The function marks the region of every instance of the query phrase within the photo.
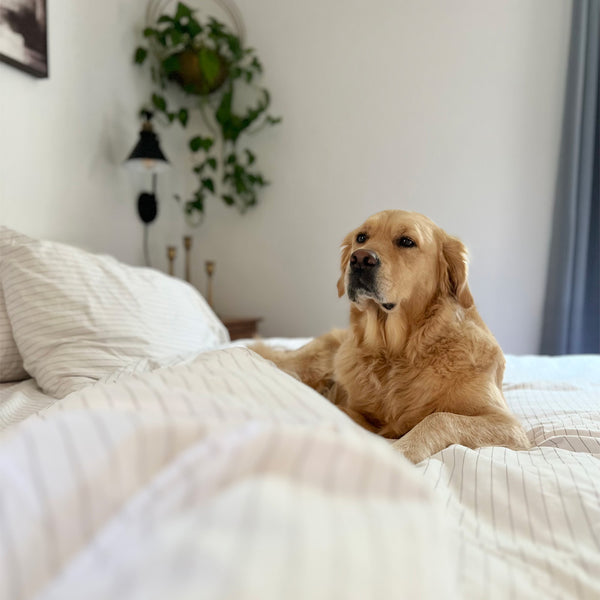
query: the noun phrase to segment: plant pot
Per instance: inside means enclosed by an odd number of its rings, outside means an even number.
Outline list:
[[[177,83],[188,93],[203,96],[208,95],[220,88],[228,77],[228,62],[224,57],[214,50],[204,47],[197,49],[188,48],[174,55],[178,64],[178,69],[172,71],[168,74],[169,79]]]

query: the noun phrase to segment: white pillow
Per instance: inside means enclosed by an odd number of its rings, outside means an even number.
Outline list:
[[[4,301],[4,296],[0,285],[0,383],[16,381],[19,381],[29,377],[23,366],[23,361],[16,345]]]
[[[211,349],[229,341],[227,331],[197,290],[187,283],[151,269],[127,266],[108,256],[95,255],[60,243],[35,240],[21,236],[0,247],[0,279],[4,290],[6,306],[15,339],[26,369],[45,392],[59,398],[106,376],[115,370],[144,359],[160,362],[173,357]]]
[[[23,361],[17,347],[13,334],[12,329],[7,312],[2,286],[0,281],[0,383],[6,382],[17,381],[27,378],[28,376],[23,366]],[[14,238],[20,235],[4,227],[0,227],[0,263],[5,255],[4,249],[7,244],[11,243]]]

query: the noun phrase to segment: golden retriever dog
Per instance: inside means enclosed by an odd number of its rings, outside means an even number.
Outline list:
[[[351,304],[349,329],[331,331],[295,351],[282,351],[259,343],[251,348],[322,394],[365,429],[396,441],[392,444],[410,460],[416,463],[456,443],[472,448],[498,445],[517,450],[531,447],[524,431],[515,417],[510,413],[502,393],[502,383],[505,361],[501,348],[479,315],[468,285],[466,248],[458,239],[449,235],[422,214],[397,210],[388,210],[373,215],[362,225],[347,235],[341,247],[341,275],[337,284],[339,296],[347,294]]]

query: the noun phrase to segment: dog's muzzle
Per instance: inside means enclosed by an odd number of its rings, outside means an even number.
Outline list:
[[[350,260],[349,267],[348,288],[347,290],[349,299],[353,302],[357,300],[359,296],[369,296],[378,299],[377,280],[376,274],[380,265],[380,260],[376,253],[370,250],[360,249],[352,253]]]

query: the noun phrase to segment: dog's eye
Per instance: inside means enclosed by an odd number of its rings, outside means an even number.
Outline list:
[[[367,238],[367,235],[364,233],[359,233],[356,238],[356,242],[358,243],[362,243],[366,242]]]
[[[408,248],[415,247],[416,243],[410,238],[405,236],[401,236],[403,237],[398,238],[395,242],[398,247]]]

